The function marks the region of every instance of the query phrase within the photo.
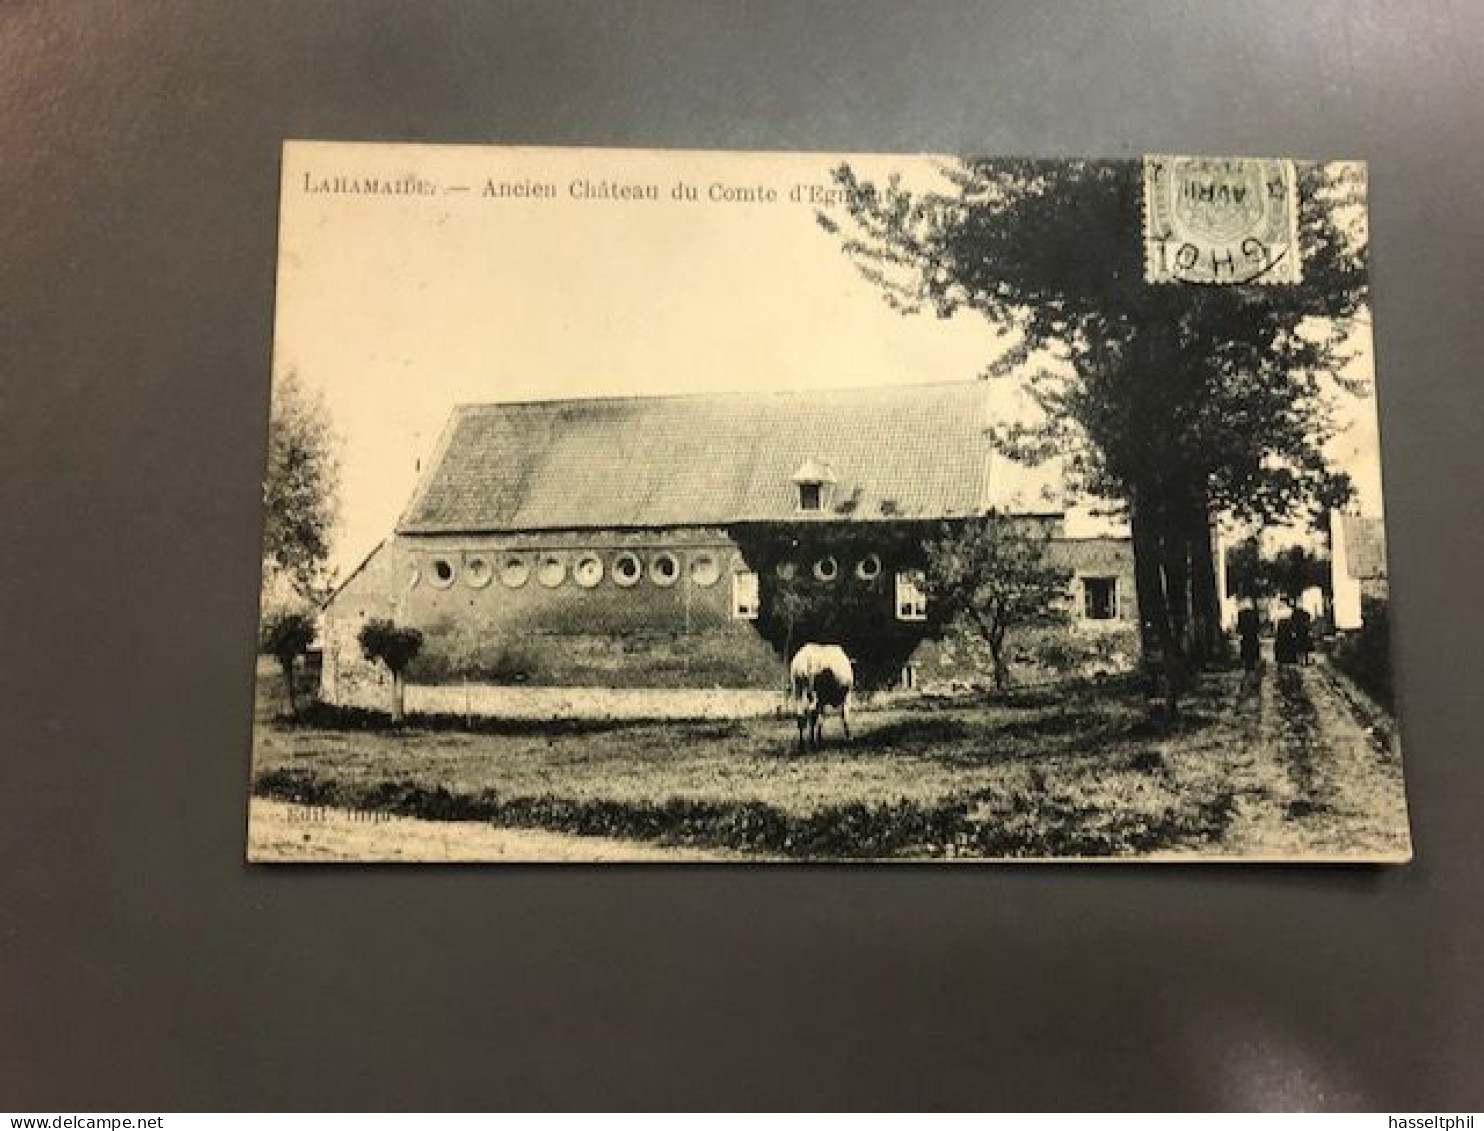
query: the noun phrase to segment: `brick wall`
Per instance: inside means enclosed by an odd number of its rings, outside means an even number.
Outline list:
[[[378,693],[381,675],[362,658],[356,636],[365,620],[383,616],[420,629],[426,637],[423,654],[408,672],[412,683],[433,684],[471,679],[494,684],[661,687],[747,687],[781,685],[784,666],[750,621],[732,617],[733,571],[742,567],[739,553],[721,530],[681,530],[565,536],[514,536],[506,538],[396,537],[386,543],[348,580],[325,610],[325,695],[334,701],[353,702]],[[623,585],[617,570],[622,559],[637,562],[638,577]],[[591,558],[599,564],[584,575],[582,585],[573,573]],[[673,563],[673,580],[660,570]]]

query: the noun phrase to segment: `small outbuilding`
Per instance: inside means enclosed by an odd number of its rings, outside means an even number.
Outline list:
[[[1379,517],[1350,514],[1335,510],[1330,512],[1331,576],[1335,627],[1340,630],[1356,630],[1362,626],[1364,605],[1369,601],[1385,601],[1389,595],[1384,521]]]

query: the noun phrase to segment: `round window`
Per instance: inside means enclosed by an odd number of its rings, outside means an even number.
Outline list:
[[[573,568],[573,576],[578,585],[584,588],[594,588],[601,580],[604,572],[602,560],[595,554],[587,553],[580,556]]]
[[[819,580],[827,582],[835,579],[839,573],[838,564],[835,558],[827,556],[815,562],[813,569],[814,576]]]
[[[456,571],[451,560],[444,558],[434,558],[432,564],[431,579],[433,584],[439,588],[447,588],[454,582]]]
[[[690,569],[691,581],[698,586],[709,587],[715,584],[719,580],[721,572],[721,565],[716,555],[712,553],[703,551],[694,555],[691,560]]]
[[[488,560],[480,556],[468,558],[465,565],[464,574],[467,584],[476,589],[483,589],[489,585],[493,577],[493,570]]]
[[[562,558],[556,555],[544,555],[540,562],[537,573],[538,579],[542,586],[549,588],[555,588],[562,583],[566,575],[566,563]]]
[[[630,587],[637,583],[642,575],[642,566],[637,556],[629,552],[622,552],[615,559],[613,569],[613,578],[616,584],[625,587]]]
[[[778,562],[775,568],[775,572],[780,579],[784,581],[791,581],[797,574],[797,567],[795,563],[785,559]]]
[[[650,569],[651,579],[656,585],[663,587],[672,586],[678,578],[680,571],[679,562],[674,554],[667,552],[659,552],[652,557]]]
[[[880,557],[873,553],[860,560],[856,566],[856,576],[863,581],[872,581],[880,575],[882,568],[882,563]]]
[[[518,588],[524,586],[529,578],[531,569],[529,560],[523,555],[517,554],[510,554],[503,559],[500,569],[502,583],[509,588]]]

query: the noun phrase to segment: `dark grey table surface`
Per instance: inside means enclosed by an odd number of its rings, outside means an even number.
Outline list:
[[[0,722],[0,1102],[20,1108],[748,1106],[1479,1108],[1483,1021],[1479,655],[1484,237],[1484,10],[1468,3],[807,4],[35,2],[0,4]],[[1375,316],[1406,758],[1418,859],[1400,869],[1139,867],[462,869],[249,869],[242,863],[259,515],[273,297],[278,148],[290,137],[1122,156],[1154,151],[1363,157],[1371,161]]]

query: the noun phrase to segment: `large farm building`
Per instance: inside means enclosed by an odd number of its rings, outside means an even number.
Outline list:
[[[1067,539],[1058,477],[1004,458],[991,449],[989,385],[965,382],[925,386],[497,403],[457,407],[396,530],[342,585],[325,607],[323,695],[332,702],[384,705],[386,674],[362,657],[356,635],[368,618],[388,618],[424,632],[425,648],[408,674],[412,685],[600,687],[778,688],[788,650],[809,639],[840,639],[852,653],[874,649],[893,683],[972,681],[984,674],[972,650],[940,637],[922,588],[923,545],[953,523],[994,510],[1045,526],[1053,553],[1071,576],[1068,598],[1074,636],[1133,629],[1136,619],[1131,549],[1124,538]],[[827,590],[854,613],[843,622],[819,623],[810,597]]]

